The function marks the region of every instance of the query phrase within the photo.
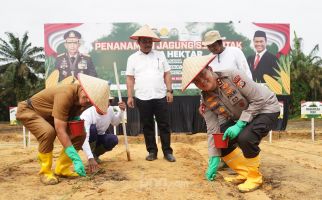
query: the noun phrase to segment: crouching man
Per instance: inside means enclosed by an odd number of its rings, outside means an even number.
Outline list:
[[[248,77],[244,72],[237,70],[228,70],[214,73],[208,64],[216,57],[212,55],[210,56],[203,56],[186,58],[183,63],[182,86],[182,92],[193,82],[202,92],[203,102],[206,106],[204,117],[207,125],[209,158],[208,167],[205,176],[210,181],[214,180],[221,157],[229,167],[239,174],[235,177],[225,177],[226,181],[238,184],[238,188],[240,192],[249,192],[255,190],[262,185],[262,176],[259,171],[260,161],[259,155],[260,151],[259,145],[262,138],[266,136],[270,130],[275,128],[278,118],[280,109],[276,95],[267,88],[256,83]],[[224,133],[222,140],[229,138],[228,148],[217,149],[214,145],[213,133]]]
[[[89,172],[94,172],[98,169],[98,165],[101,161],[99,158],[99,156],[104,154],[105,152],[110,151],[118,144],[118,139],[116,135],[108,133],[108,129],[111,124],[117,126],[121,121],[122,111],[123,113],[127,105],[123,102],[119,102],[118,105],[121,111],[115,114],[112,106],[107,107],[105,114],[101,112],[93,106],[89,108],[82,113],[81,117],[85,122],[86,138],[84,143],[82,147],[88,159]]]
[[[38,158],[41,168],[39,172],[41,182],[46,185],[51,185],[59,183],[58,176],[71,177],[86,176],[85,168],[77,152],[81,148],[86,136],[85,133],[75,136],[71,136],[68,125],[68,121],[73,118],[77,118],[87,108],[92,104],[99,110],[104,113],[108,106],[108,86],[107,81],[79,73],[78,78],[79,84],[60,85],[45,89],[41,91],[25,101],[19,103],[16,117],[36,138],[39,143],[38,150]],[[52,164],[54,143],[56,135],[63,148],[57,161],[54,172],[52,169]],[[69,168],[74,165],[74,172]]]

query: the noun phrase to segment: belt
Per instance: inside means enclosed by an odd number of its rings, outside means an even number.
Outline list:
[[[32,105],[32,103],[31,99],[27,99],[26,102],[29,108],[34,109]]]

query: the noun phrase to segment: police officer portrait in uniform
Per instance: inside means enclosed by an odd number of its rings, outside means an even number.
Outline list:
[[[70,76],[74,76],[76,78],[78,73],[81,73],[96,77],[97,77],[97,73],[93,64],[92,60],[89,55],[86,55],[79,52],[80,43],[81,35],[78,31],[72,30],[70,30],[64,34],[64,37],[65,41],[64,45],[67,51],[67,52],[61,54],[57,56],[56,62],[55,65],[56,69],[58,69],[59,73],[59,78],[58,80],[59,82]]]
[[[267,135],[269,131],[275,128],[277,123],[280,109],[276,95],[267,88],[255,82],[242,71],[235,69],[229,69],[219,72],[213,72],[209,64],[216,57],[212,55],[186,58],[183,63],[182,80],[182,88],[183,92],[192,82],[202,91],[202,101],[206,106],[204,117],[206,122],[208,138],[208,152],[209,156],[208,167],[204,177],[211,182],[216,176],[221,157],[230,168],[235,171],[238,175],[233,177],[224,177],[225,181],[238,185],[239,192],[249,192],[255,190],[263,184],[262,175],[259,170],[260,162],[260,149],[259,145],[263,137]],[[228,148],[216,148],[214,145],[214,139],[212,134],[224,133],[220,140],[229,139]]]

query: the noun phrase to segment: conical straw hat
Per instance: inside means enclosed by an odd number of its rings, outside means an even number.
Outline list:
[[[68,77],[64,79],[59,83],[62,84],[70,84],[74,83],[74,79],[77,79],[73,77],[75,76],[68,76]]]
[[[58,70],[54,70],[49,76],[46,80],[45,84],[45,88],[49,88],[57,85],[58,84],[59,76],[59,72]]]
[[[109,98],[110,90],[108,84],[108,82],[102,79],[101,79],[84,74],[80,73],[78,75],[78,80],[82,88],[85,92],[90,101],[96,108],[96,109],[100,111],[101,113],[106,114],[109,103]]]
[[[153,42],[159,42],[161,41],[159,37],[152,31],[148,25],[145,25],[143,26],[133,34],[129,37],[134,40],[138,40],[139,37],[145,37],[152,38]]]
[[[212,55],[208,55],[206,56],[202,56],[190,57],[186,58],[183,62],[182,77],[182,85],[181,83],[182,90],[183,92],[187,88],[196,76],[217,56]]]

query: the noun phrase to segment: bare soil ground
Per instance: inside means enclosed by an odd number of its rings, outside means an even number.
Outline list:
[[[21,127],[14,127],[4,124],[0,124],[0,199],[96,199],[138,199],[142,200],[149,199],[180,199],[184,200],[191,199],[243,199],[247,200],[284,199],[322,199],[322,120],[316,120],[316,141],[312,143],[310,132],[310,121],[290,121],[286,132],[274,132],[272,144],[265,138],[261,144],[261,153],[262,161],[261,168],[264,178],[264,185],[258,190],[247,194],[239,193],[236,186],[227,183],[223,180],[223,176],[231,174],[231,170],[220,171],[215,181],[209,182],[204,179],[204,175],[207,165],[206,135],[202,133],[192,135],[172,134],[172,146],[178,162],[170,163],[163,159],[161,151],[159,152],[158,159],[152,162],[145,161],[146,151],[142,135],[135,137],[129,137],[131,161],[127,161],[123,139],[121,135],[119,145],[100,158],[104,161],[101,165],[101,170],[95,174],[90,174],[86,177],[75,179],[62,179],[58,185],[45,186],[40,183],[38,175],[39,165],[36,158],[37,152],[37,143],[32,135],[30,148],[23,148]],[[54,161],[56,160],[62,147],[57,140],[54,151]],[[80,152],[81,157],[86,164],[84,153]]]

